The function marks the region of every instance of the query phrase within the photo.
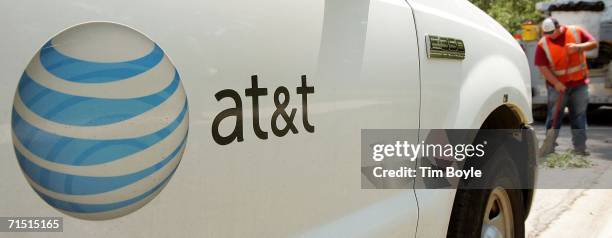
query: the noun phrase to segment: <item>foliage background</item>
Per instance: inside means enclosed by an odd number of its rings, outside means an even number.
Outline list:
[[[538,23],[543,19],[540,12],[536,11],[535,4],[544,0],[468,0],[495,19],[511,33],[516,33],[520,28],[521,24],[527,20],[531,20]]]

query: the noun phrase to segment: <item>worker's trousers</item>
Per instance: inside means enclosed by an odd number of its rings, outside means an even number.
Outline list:
[[[559,130],[561,126],[565,108],[568,107],[572,134],[572,140],[575,151],[583,151],[586,149],[586,145],[587,135],[586,137],[587,119],[588,93],[588,85],[584,85],[568,88],[565,91],[561,101],[559,101],[560,93],[553,87],[547,84],[548,100],[546,126],[547,131],[553,127],[553,117],[557,114],[555,129]],[[553,138],[553,142],[556,141],[556,137],[559,133],[552,133],[555,134],[555,138]],[[556,103],[561,103],[560,108]],[[556,112],[559,108],[560,112]]]

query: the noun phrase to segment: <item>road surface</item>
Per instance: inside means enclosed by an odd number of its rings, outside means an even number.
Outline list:
[[[585,237],[612,238],[612,189],[538,189],[535,193],[535,199],[528,219],[526,223],[526,237]],[[591,153],[590,160],[595,164],[589,169],[569,169],[568,173],[579,171],[593,175],[589,178],[588,183],[593,184],[612,181],[612,108],[603,108],[589,115],[588,146]],[[571,135],[567,121],[561,131],[558,141],[559,145],[556,151],[565,151],[571,148]],[[541,144],[545,130],[542,123],[536,123],[535,127]]]

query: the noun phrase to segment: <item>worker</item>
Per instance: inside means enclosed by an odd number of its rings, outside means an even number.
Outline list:
[[[539,69],[546,80],[548,97],[546,128],[546,138],[539,152],[540,157],[554,152],[558,134],[566,107],[568,107],[572,132],[572,140],[575,154],[585,156],[589,155],[586,145],[587,135],[586,136],[587,118],[586,114],[588,103],[588,72],[585,51],[597,48],[597,42],[587,31],[578,26],[568,25],[560,25],[555,18],[547,18],[542,23],[543,36],[538,43],[535,55],[535,64]]]

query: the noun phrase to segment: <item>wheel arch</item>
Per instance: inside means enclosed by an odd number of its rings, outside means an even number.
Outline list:
[[[533,132],[533,128],[528,123],[521,109],[517,105],[509,104],[503,104],[493,110],[484,121],[479,129],[524,129]],[[536,178],[535,167],[536,166],[535,158],[528,160],[532,163],[520,165],[519,172],[520,170],[519,176],[528,180]],[[533,187],[529,189],[522,189],[522,192],[525,210],[525,214],[528,215],[531,207],[534,191]],[[536,151],[537,145],[530,145],[529,151],[530,150]]]

